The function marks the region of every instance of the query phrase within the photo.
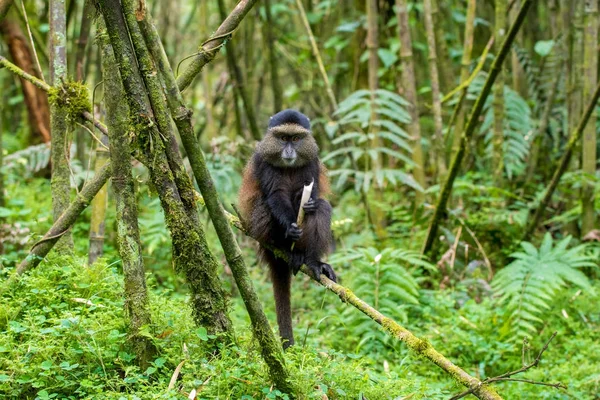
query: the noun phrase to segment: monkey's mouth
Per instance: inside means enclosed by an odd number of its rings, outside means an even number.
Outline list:
[[[286,166],[293,166],[296,161],[296,157],[292,158],[282,158],[283,162]]]

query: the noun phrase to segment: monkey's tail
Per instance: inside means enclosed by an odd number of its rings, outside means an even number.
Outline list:
[[[282,340],[284,349],[294,344],[294,340],[292,324],[291,307],[291,294],[290,290],[292,271],[288,264],[284,261],[274,256],[272,252],[266,249],[262,249],[262,258],[268,263],[270,271],[273,288],[279,332]]]

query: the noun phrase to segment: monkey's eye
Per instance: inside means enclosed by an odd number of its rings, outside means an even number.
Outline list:
[[[297,142],[299,140],[299,136],[293,136],[292,141]]]

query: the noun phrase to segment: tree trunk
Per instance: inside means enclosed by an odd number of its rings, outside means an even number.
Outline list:
[[[226,44],[226,52],[227,60],[231,76],[234,81],[234,87],[242,101],[242,105],[244,109],[251,135],[251,137],[258,141],[262,140],[262,135],[258,127],[256,120],[255,111],[245,84],[245,80],[237,61],[235,47],[232,41],[228,41]],[[224,0],[218,0],[218,4],[221,18],[225,19],[227,15],[224,3]]]
[[[504,172],[504,77],[504,68],[501,67],[494,87],[493,110],[494,115],[493,128],[493,147],[492,160],[493,176],[494,182],[497,187],[502,187]],[[497,54],[506,34],[506,21],[507,5],[506,0],[495,0],[495,45],[496,52]]]
[[[432,0],[424,0],[423,7],[428,47],[428,60],[430,76],[432,97],[432,105],[434,124],[434,133],[432,136],[432,141],[436,156],[435,167],[438,182],[443,181],[447,171],[444,153],[443,121],[442,116],[442,111],[440,95],[440,86],[439,73],[437,63],[437,58],[435,34],[435,28],[433,23],[432,10]]]
[[[185,170],[176,140],[170,129],[170,120],[157,74],[139,31],[133,10],[122,12],[120,0],[100,0],[98,4],[105,21],[122,80],[134,125],[137,129],[135,148],[137,157],[147,166],[151,180],[156,188],[164,211],[166,222],[172,237],[175,268],[185,275],[190,289],[194,319],[198,325],[206,327],[210,333],[230,332],[231,323],[227,314],[227,303],[218,273],[218,265],[206,242],[206,238],[197,213],[195,196],[191,182]],[[190,83],[195,76],[190,76]],[[140,70],[136,69],[139,62]]]
[[[409,19],[406,0],[396,0],[396,5],[399,30],[399,35],[401,44],[400,53],[400,57],[402,69],[402,93],[405,99],[410,103],[409,110],[411,121],[408,127],[408,132],[413,142],[413,151],[412,158],[415,164],[415,168],[413,172],[415,179],[420,186],[426,189],[425,174],[423,152],[421,144],[421,133],[418,109],[418,101],[415,76]],[[424,201],[424,194],[420,192],[415,192],[415,206],[418,207],[422,205]]]
[[[61,215],[70,204],[70,148],[71,142],[68,136],[67,108],[56,102],[50,105],[51,140],[51,156],[52,172],[51,185],[53,212],[53,220],[57,221]],[[49,17],[50,26],[49,43],[50,65],[50,84],[60,91],[60,87],[67,81],[67,57],[65,0],[50,0]],[[73,239],[70,231],[63,234],[56,247],[57,252],[67,254],[73,251]]]
[[[586,0],[584,8],[584,47],[583,74],[584,78],[583,93],[583,103],[587,104],[593,96],[592,88],[595,87],[598,77],[597,69],[598,67],[598,4],[597,0]],[[592,115],[583,135],[582,152],[582,171],[587,174],[594,177],[596,170],[597,156],[596,151],[597,147],[596,128],[596,114],[595,111]],[[582,215],[581,234],[585,235],[596,227],[596,218],[594,188],[594,183],[584,183],[581,191],[582,209]]]
[[[108,202],[108,188],[106,184],[92,200],[91,209],[91,214],[89,240],[88,263],[91,266],[97,259],[103,255],[106,211]],[[108,145],[109,141],[107,135],[102,135],[101,140],[101,145],[99,142],[96,149],[96,157],[94,167],[96,173],[108,162],[109,154]],[[105,102],[113,101],[109,93],[105,98]],[[108,117],[112,117],[109,112]],[[106,78],[104,83],[107,84]],[[110,133],[110,125],[109,130]]]
[[[28,111],[28,116],[31,135],[34,142],[41,141],[46,143],[50,142],[50,112],[46,93],[25,79],[21,78],[22,89],[25,103]],[[29,47],[28,42],[17,23],[9,20],[5,20],[0,23],[0,32],[4,37],[6,43],[11,57],[16,65],[26,72],[39,78],[41,78],[34,67],[34,61]]]
[[[468,0],[466,14],[463,49],[463,52],[461,60],[461,65],[460,82],[463,83],[470,77],[470,66],[472,58],[472,54],[474,39],[474,24],[476,13],[477,0]],[[455,126],[453,133],[452,155],[454,154],[459,150],[461,134],[464,128],[465,120],[465,105],[461,104],[456,117]],[[465,94],[469,87],[465,87],[462,92]]]
[[[450,16],[443,16],[439,4],[439,0],[431,0],[431,13],[435,34],[436,52],[440,72],[440,91],[445,93],[453,88],[455,84],[455,76],[447,44],[446,43],[443,22],[445,17],[450,18]]]
[[[274,22],[271,15],[271,7],[270,0],[265,0],[264,2],[266,21],[264,24],[264,28],[266,40],[266,47],[269,59],[271,82],[271,86],[273,94],[273,103],[274,113],[280,112],[283,108],[282,90],[279,79],[278,66],[278,61],[275,52],[275,47],[276,41],[273,32],[273,28]]]
[[[125,99],[125,94],[119,76],[118,68],[110,45],[104,39],[102,61],[105,90],[105,99],[107,111],[107,123],[111,142],[110,152],[112,180],[116,209],[117,239],[119,254],[122,261],[124,280],[125,307],[130,320],[129,333],[129,339],[136,355],[141,368],[145,368],[153,358],[156,350],[150,339],[140,334],[141,327],[151,324],[151,320],[144,268],[144,264],[138,224],[137,202],[131,167],[131,155],[129,131],[129,108]]]
[[[167,94],[167,101],[187,153],[193,172],[228,262],[252,322],[253,332],[261,347],[262,355],[269,369],[272,378],[277,387],[281,390],[293,394],[293,387],[290,383],[282,352],[259,301],[246,267],[242,254],[221,204],[211,176],[206,165],[205,159],[198,142],[194,135],[191,119],[191,112],[185,105],[167,57],[155,27],[148,17],[139,23],[147,44],[165,83]]]

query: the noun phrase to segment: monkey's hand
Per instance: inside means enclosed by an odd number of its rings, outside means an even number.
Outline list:
[[[307,264],[312,273],[313,277],[317,280],[319,280],[321,274],[325,275],[328,278],[334,282],[337,282],[337,277],[333,269],[329,264],[325,263],[318,261],[320,262]]]
[[[312,214],[316,212],[317,208],[317,202],[315,201],[311,198],[309,198],[309,200],[304,204],[303,208],[306,214]]]
[[[288,226],[288,227],[285,234],[285,237],[290,239],[295,242],[299,240],[302,234],[302,229],[298,227],[298,225],[294,222]]]

